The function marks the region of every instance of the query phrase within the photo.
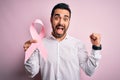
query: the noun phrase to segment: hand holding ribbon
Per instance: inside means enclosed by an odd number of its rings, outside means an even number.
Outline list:
[[[38,41],[36,42],[38,43],[32,43],[30,47],[26,50],[25,55],[25,63],[27,61],[34,51],[35,49],[39,49],[40,53],[40,54],[45,61],[47,57],[46,51],[43,45],[42,40],[42,39],[45,35],[44,26],[41,20],[37,19],[32,23],[32,25],[30,27],[30,32],[33,39],[34,40]],[[35,24],[39,24],[43,26],[40,26],[40,30],[41,28],[39,35],[35,28]]]

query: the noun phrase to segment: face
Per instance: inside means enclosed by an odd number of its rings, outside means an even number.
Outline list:
[[[61,38],[65,36],[66,34],[66,32],[69,26],[70,19],[70,15],[69,11],[68,11],[64,9],[56,9],[54,12],[53,17],[51,17],[51,21],[53,32],[52,30],[52,35],[56,38]]]

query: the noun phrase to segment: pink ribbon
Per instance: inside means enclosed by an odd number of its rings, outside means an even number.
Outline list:
[[[47,57],[46,51],[42,43],[42,39],[45,35],[44,26],[41,20],[37,19],[32,23],[32,25],[30,27],[30,32],[33,39],[34,40],[38,41],[36,42],[38,43],[32,43],[30,47],[29,47],[25,53],[25,63],[27,61],[34,51],[34,50],[39,49],[40,53],[40,57],[41,55],[45,61]],[[39,24],[43,26],[39,26],[41,27],[40,30],[41,28],[39,35],[35,28],[35,24]]]

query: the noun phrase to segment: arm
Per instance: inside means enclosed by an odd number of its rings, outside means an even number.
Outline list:
[[[25,63],[24,61],[25,68],[27,73],[30,77],[34,77],[39,71],[39,59],[40,55],[39,54],[39,50],[38,49],[34,50],[34,51],[30,57]],[[24,47],[24,51],[25,51],[30,47],[31,43],[36,43],[36,41],[34,40],[30,40],[26,42],[25,41]],[[26,56],[26,55],[25,54],[25,56]]]
[[[39,55],[39,51],[40,50],[36,49],[28,60],[24,63],[26,71],[29,77],[30,76],[32,79],[39,71],[39,66],[40,68],[39,59],[40,56]]]
[[[80,65],[83,70],[87,75],[91,76],[94,72],[95,70],[98,66],[99,60],[101,57],[100,52],[101,48],[100,41],[100,35],[96,34],[92,34],[90,37],[92,44],[93,45],[91,54],[89,57],[88,55],[84,45],[79,46],[79,54],[78,54],[80,62]]]
[[[89,57],[88,54],[85,48],[86,47],[84,47],[80,49],[79,54],[80,66],[87,75],[90,76],[94,73],[95,69],[98,67],[99,63],[99,59],[101,58],[100,51],[101,50],[96,50],[92,49],[91,54]]]

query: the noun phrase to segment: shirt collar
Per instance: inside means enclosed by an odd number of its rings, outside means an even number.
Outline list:
[[[49,37],[52,39],[56,40],[56,38],[51,34]],[[69,35],[67,33],[65,37],[63,40],[64,40],[68,39]]]

